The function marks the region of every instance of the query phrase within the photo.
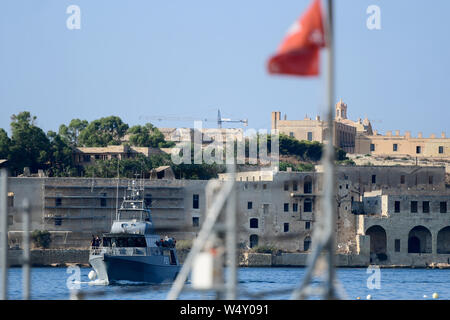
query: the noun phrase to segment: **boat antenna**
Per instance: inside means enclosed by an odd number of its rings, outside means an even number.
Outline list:
[[[119,185],[119,167],[120,159],[117,159],[117,178],[116,195],[116,220],[118,220],[118,201]]]

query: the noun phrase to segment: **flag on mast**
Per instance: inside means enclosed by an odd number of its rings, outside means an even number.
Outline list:
[[[277,51],[275,55],[270,58],[267,65],[269,73],[274,74],[282,74],[302,76],[317,76],[319,73],[319,49],[325,47],[325,37],[322,14],[321,0],[314,0],[304,14],[291,26]]]

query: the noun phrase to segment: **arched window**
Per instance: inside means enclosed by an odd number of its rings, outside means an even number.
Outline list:
[[[432,253],[432,238],[431,233],[426,227],[422,226],[416,226],[409,232],[408,239],[408,253]]]
[[[312,192],[312,178],[310,176],[306,176],[304,180],[304,193],[307,194],[311,194]]]
[[[258,236],[253,234],[252,236],[251,234],[249,240],[250,244],[250,248],[252,248],[258,246]]]
[[[370,253],[380,254],[382,253],[386,254],[387,242],[386,232],[383,227],[376,225],[367,229],[366,233],[365,234],[369,236],[370,236]]]
[[[258,228],[258,220],[257,218],[254,218],[250,219],[250,228]]]
[[[450,254],[450,226],[446,226],[448,227],[443,228],[438,232],[437,237],[437,253],[440,254]]]

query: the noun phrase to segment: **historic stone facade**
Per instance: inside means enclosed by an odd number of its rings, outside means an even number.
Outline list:
[[[339,254],[365,257],[358,260],[358,264],[371,258],[373,263],[403,265],[423,265],[433,262],[445,262],[450,256],[450,191],[445,182],[445,172],[443,167],[363,166],[338,166],[336,176],[336,249]],[[244,248],[267,246],[290,252],[309,253],[312,243],[312,232],[321,214],[320,200],[322,193],[322,174],[319,167],[317,172],[298,172],[271,170],[241,172],[236,174],[238,229],[239,245]],[[32,229],[46,229],[52,233],[52,248],[87,248],[92,235],[107,232],[115,215],[116,206],[130,180],[79,178],[22,178],[9,178],[10,227],[9,237],[11,246],[20,246],[22,225],[22,214],[19,208],[24,198],[28,198],[33,204]],[[157,233],[173,235],[178,239],[194,239],[200,228],[207,212],[206,189],[208,181],[160,179],[156,180],[145,180],[145,198],[152,211],[153,220]],[[225,181],[229,176],[223,173],[218,180]]]

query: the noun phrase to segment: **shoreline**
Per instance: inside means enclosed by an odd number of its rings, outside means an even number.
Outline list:
[[[86,268],[90,267],[89,260],[89,249],[35,249],[31,251],[31,263],[32,267],[47,267],[60,268],[72,266],[77,266]],[[306,262],[308,254],[300,253],[284,253],[277,255],[266,253],[258,253],[244,252],[239,255],[238,264],[239,268],[307,268]],[[413,265],[382,264],[370,263],[368,257],[357,255],[336,255],[336,268],[367,268],[370,266],[375,266],[381,269],[450,269],[450,263],[435,262]],[[10,249],[8,252],[9,268],[20,268],[22,265],[22,257],[23,251],[19,249]],[[178,257],[182,265],[187,255],[187,250],[180,250]]]

